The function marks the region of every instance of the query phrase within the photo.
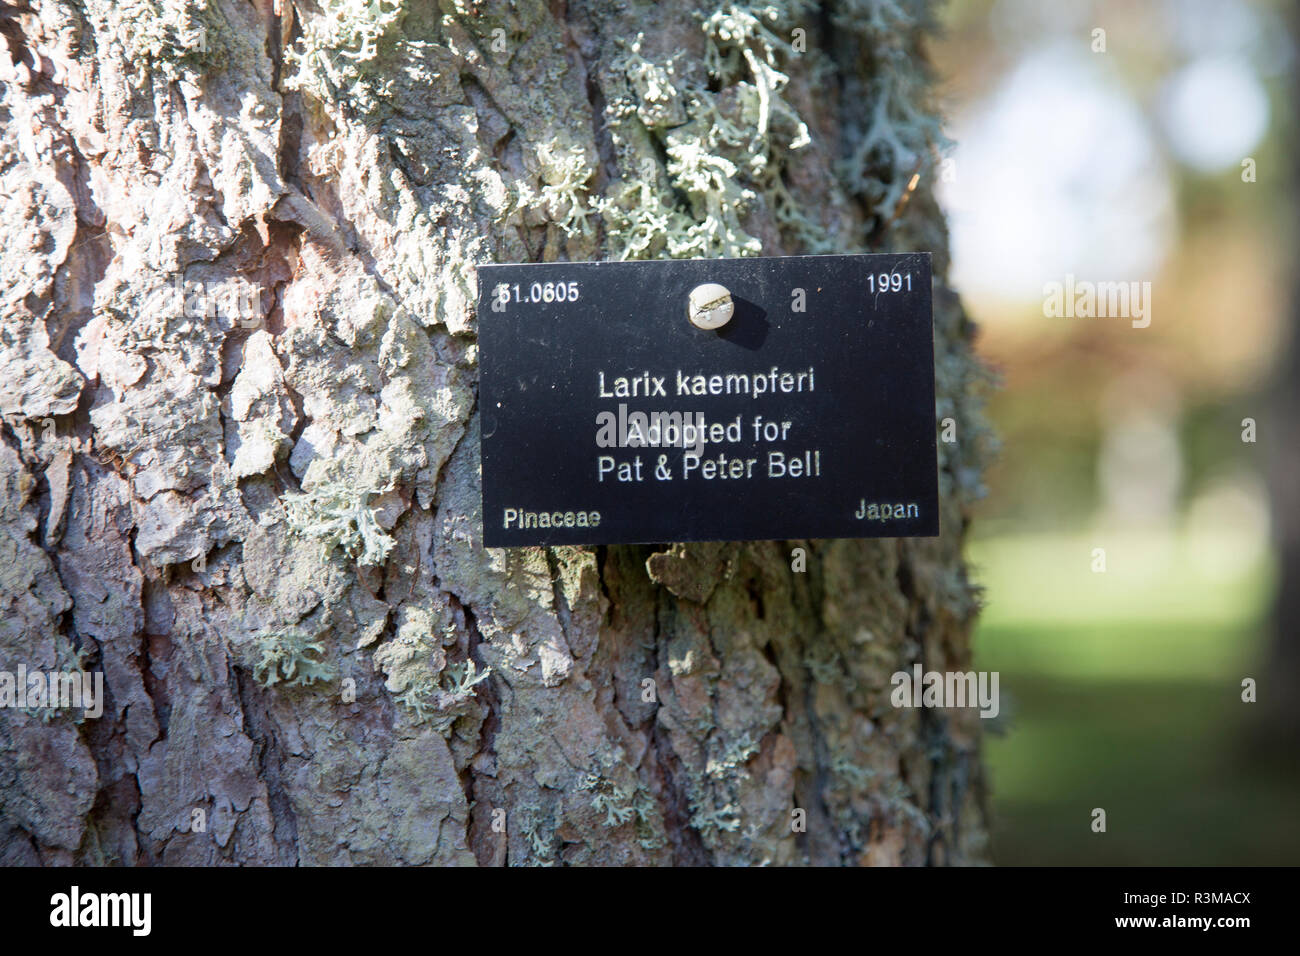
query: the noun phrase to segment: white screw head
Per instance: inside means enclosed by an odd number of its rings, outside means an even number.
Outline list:
[[[688,302],[688,316],[691,323],[700,329],[711,330],[720,328],[730,320],[734,312],[734,304],[729,290],[718,283],[707,283],[699,286],[691,291]]]

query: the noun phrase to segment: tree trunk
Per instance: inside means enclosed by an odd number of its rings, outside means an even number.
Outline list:
[[[0,707],[0,862],[66,864],[711,864],[970,863],[986,858],[977,712],[893,708],[889,675],[902,669],[967,670],[977,595],[960,557],[985,445],[971,327],[946,282],[946,233],[932,194],[939,137],[921,45],[933,25],[925,2],[783,0],[758,7],[559,0],[145,0],[0,3],[0,230],[4,251],[0,560],[0,668],[103,670],[104,714]],[[487,550],[480,545],[475,266],[478,262],[873,251],[934,251],[938,419],[953,418],[958,441],[940,444],[942,538]]]

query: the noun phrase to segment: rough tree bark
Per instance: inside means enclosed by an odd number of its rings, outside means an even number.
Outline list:
[[[946,233],[932,194],[939,138],[922,45],[933,25],[928,4],[894,0],[783,0],[755,6],[604,0],[191,0],[0,3],[0,236],[3,240],[0,481],[0,667],[102,669],[108,693],[102,718],[0,707],[0,863],[796,864],[980,862],[987,854],[976,713],[894,709],[888,676],[901,668],[967,669],[977,596],[961,560],[963,534],[980,485],[983,437],[971,327],[946,284]],[[870,251],[934,251],[938,419],[953,418],[958,441],[940,444],[942,538],[486,551],[480,543],[474,272],[476,262]]]

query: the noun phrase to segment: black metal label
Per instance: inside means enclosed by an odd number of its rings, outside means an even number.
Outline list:
[[[489,265],[479,267],[480,392],[484,543],[490,547],[537,545],[938,535],[939,531],[930,253],[695,260]],[[720,329],[702,329],[691,321],[692,291],[706,284],[722,285],[696,295],[700,323],[731,313]]]

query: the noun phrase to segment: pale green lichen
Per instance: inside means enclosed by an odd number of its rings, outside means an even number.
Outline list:
[[[804,201],[795,193],[788,175],[797,154],[812,142],[807,124],[784,96],[798,52],[785,38],[814,5],[801,0],[774,0],[754,5],[731,3],[699,17],[706,39],[704,62],[710,85],[681,73],[677,55],[657,64],[643,55],[643,36],[628,44],[611,62],[617,91],[620,76],[627,92],[612,94],[609,110],[611,134],[640,179],[613,184],[606,198],[595,202],[616,245],[610,255],[622,259],[760,255],[763,242],[746,227],[751,214],[765,208],[790,246],[811,254],[843,251],[845,239],[813,211],[824,208],[831,223],[841,222],[845,195],[856,197],[869,207],[873,224],[891,223],[945,141],[925,101],[928,79],[923,62],[912,52],[911,37],[929,20],[928,3],[901,5],[890,0],[849,0],[832,8],[832,19],[838,32],[859,50],[859,69],[848,72],[848,102],[869,104],[869,108],[848,110],[844,125],[848,154],[836,167],[845,191]],[[836,69],[831,57],[819,50],[802,52],[812,78]],[[657,164],[658,151],[668,157],[661,175],[645,176],[644,163]],[[684,202],[666,198],[671,188]]]
[[[626,75],[635,95],[635,114],[647,128],[654,129],[675,127],[684,123],[687,118],[684,104],[682,100],[677,64],[680,52],[661,65],[644,58],[642,54],[643,35],[639,35],[636,39],[623,45],[623,50],[613,61],[612,66]]]
[[[336,675],[335,669],[321,658],[325,651],[320,639],[295,625],[271,630],[257,635],[253,641],[258,657],[253,669],[254,679],[268,687],[284,681],[291,686],[299,686],[333,679]]]
[[[613,253],[619,261],[655,258],[668,249],[669,258],[679,258],[694,221],[689,216],[668,201],[655,188],[650,177],[631,183],[621,183],[612,188],[610,196],[593,200],[604,221],[611,236],[617,236],[623,245]]]
[[[385,674],[385,686],[414,723],[428,723],[436,732],[445,734],[459,717],[466,713],[476,687],[491,675],[491,667],[479,671],[472,658],[447,666],[444,644],[454,643],[455,629],[447,625],[441,640],[436,634],[432,618],[425,609],[409,606],[400,612],[401,622],[394,637],[374,652],[374,667]]]
[[[742,767],[759,749],[758,744],[747,738],[743,738],[728,745],[720,757],[708,759],[705,769],[706,775],[715,779],[723,779],[732,775]]]
[[[542,810],[534,805],[528,804],[520,807],[517,812],[520,825],[520,830],[527,842],[531,853],[525,865],[540,867],[550,867],[556,865],[555,850],[556,838],[553,827],[543,829],[541,821]]]
[[[216,12],[207,0],[124,0],[116,9],[128,62],[153,65],[169,76],[176,76],[185,65],[196,66],[205,58],[213,58],[219,45]]]
[[[793,153],[812,143],[807,125],[781,95],[791,79],[778,65],[794,57],[794,48],[773,30],[779,24],[784,33],[811,6],[800,1],[748,7],[733,4],[705,18],[703,25],[708,41],[705,58],[710,75],[735,85],[743,128],[728,121],[708,98],[700,98],[701,116],[716,128],[718,141],[741,150],[749,158],[747,171],[780,228],[809,253],[831,252],[837,248],[836,238],[806,214],[802,205],[790,192],[783,177]]]
[[[907,818],[924,836],[930,833],[932,825],[928,815],[918,804],[910,788],[900,779],[895,776],[878,796],[887,810],[891,810]]]
[[[850,78],[846,94],[872,105],[846,124],[846,137],[852,147],[849,155],[840,165],[840,173],[850,191],[872,205],[879,219],[891,220],[918,179],[929,172],[939,151],[948,145],[936,114],[925,107],[930,80],[922,59],[917,57],[909,41],[918,28],[929,24],[929,3],[900,4],[894,0],[843,0],[831,16],[836,28],[856,38],[870,69]]]
[[[93,680],[93,675],[90,670],[90,660],[94,655],[89,644],[84,644],[80,647],[74,647],[65,635],[55,633],[53,639],[56,660],[53,666],[45,669],[45,673],[75,674],[79,683],[83,678],[88,681]],[[23,712],[45,724],[58,717],[64,717],[76,726],[82,724],[85,719],[85,709],[65,709],[59,706],[59,701],[49,701],[46,706],[37,707],[29,706],[22,708]],[[83,690],[87,686],[82,684]]]
[[[696,770],[687,773],[687,793],[691,824],[701,835],[707,846],[716,847],[719,836],[724,833],[737,833],[741,824],[737,802],[750,776],[744,765],[760,750],[757,742],[750,734],[743,734],[731,739],[715,735],[708,748],[717,754],[707,758],[702,773]]]
[[[706,257],[736,257],[759,254],[762,250],[761,241],[745,231],[740,218],[749,211],[757,195],[754,191],[741,185],[737,180],[738,167],[728,159],[711,151],[699,134],[699,126],[670,132],[667,138],[668,172],[674,184],[690,198],[696,222],[686,230],[681,240],[673,244],[675,255]]]
[[[702,800],[691,799],[689,803],[691,814],[690,823],[708,842],[721,832],[735,832],[741,827],[737,809],[731,802],[716,808]]]
[[[292,71],[286,78],[285,86],[310,95],[322,102],[347,102],[366,112],[373,110],[390,92],[392,82],[371,65],[379,56],[381,43],[390,36],[403,17],[403,0],[320,0],[321,16],[301,19],[302,35],[295,47],[287,51],[285,59]]]
[[[849,781],[852,789],[864,789],[870,786],[878,776],[878,771],[871,768],[860,766],[847,757],[841,754],[836,756],[829,765],[831,773],[842,776]]]
[[[618,784],[596,772],[587,772],[578,784],[579,789],[593,792],[591,806],[596,810],[605,814],[604,825],[613,829],[633,822],[638,845],[645,850],[656,850],[664,844],[661,837],[662,821],[652,796],[639,781],[633,786]]]
[[[285,495],[286,521],[295,533],[324,542],[327,552],[339,548],[365,566],[382,565],[395,543],[378,523],[375,510],[368,505],[371,499],[391,488],[392,478],[382,486],[360,484],[342,475],[334,474],[320,480],[302,493]]]
[[[839,657],[833,649],[814,647],[803,655],[802,662],[816,683],[823,686],[834,686],[844,684],[848,678],[842,662]]]
[[[427,680],[414,680],[394,697],[397,702],[411,711],[416,722],[428,722],[436,732],[445,734],[458,717],[464,713],[464,707],[474,696],[476,686],[491,676],[490,666],[480,672],[472,659],[459,664],[451,665],[437,677],[430,675]]]
[[[707,38],[705,61],[709,74],[726,82],[736,82],[745,102],[744,116],[754,123],[753,142],[754,162],[765,164],[771,159],[770,133],[774,120],[786,120],[793,129],[794,135],[786,148],[797,149],[810,143],[807,127],[794,109],[784,102],[780,95],[789,82],[789,76],[777,68],[778,56],[792,56],[792,47],[770,30],[768,26],[791,19],[791,10],[784,5],[771,3],[755,8],[731,5],[705,18],[703,28]]]
[[[846,781],[848,791],[861,793],[873,799],[887,815],[905,817],[920,833],[928,835],[932,827],[929,817],[917,801],[913,792],[903,780],[895,774],[884,774],[873,768],[861,766],[845,754],[836,754],[828,767],[832,774]],[[837,809],[834,813],[838,823],[848,834],[854,849],[862,849],[858,813],[848,805]]]
[[[551,144],[544,144],[538,151],[538,157],[542,164],[542,186],[537,198],[537,206],[567,235],[590,234],[594,228],[590,220],[591,210],[586,201],[587,182],[595,172],[584,150],[576,145],[563,150]]]
[[[687,200],[685,210],[665,201],[643,173],[640,182],[617,184],[598,206],[612,236],[618,236],[623,244],[614,253],[618,258],[748,256],[762,253],[762,241],[745,229],[745,219],[763,202],[772,209],[775,221],[809,251],[825,251],[831,244],[817,224],[808,219],[781,178],[790,155],[811,143],[807,125],[781,95],[790,80],[780,62],[792,55],[792,47],[773,30],[779,24],[788,25],[803,8],[801,3],[772,3],[756,7],[730,4],[700,19],[706,37],[705,72],[723,88],[715,93],[701,82],[679,76],[676,57],[657,64],[643,56],[643,36],[629,43],[610,65],[626,81],[628,93],[610,103],[612,125],[638,121],[658,142],[667,158],[665,173],[668,184]]]

